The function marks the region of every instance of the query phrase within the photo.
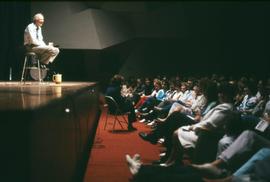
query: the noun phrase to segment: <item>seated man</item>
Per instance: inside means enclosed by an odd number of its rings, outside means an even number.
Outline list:
[[[53,46],[52,44],[46,45],[44,41],[43,40],[42,30],[41,28],[44,22],[44,17],[41,13],[37,13],[39,14],[34,15],[33,19],[33,23],[30,23],[26,28],[24,34],[24,47],[25,45],[27,51],[36,53],[42,64],[48,65],[48,64],[53,62],[56,57],[59,53],[59,49]]]

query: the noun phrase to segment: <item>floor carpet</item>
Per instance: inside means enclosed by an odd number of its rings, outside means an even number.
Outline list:
[[[133,124],[137,129],[137,131],[127,132],[126,128],[127,124],[123,124],[124,130],[118,123],[115,128],[117,130],[114,132],[111,131],[112,128],[113,116],[108,117],[108,124],[105,131],[104,127],[106,115],[106,110],[104,110],[101,115],[96,133],[95,140],[93,147],[91,151],[89,160],[84,179],[84,182],[127,182],[132,177],[127,166],[125,158],[125,154],[129,154],[133,156],[136,153],[140,153],[143,163],[150,163],[154,160],[159,160],[159,155],[160,147],[157,145],[153,145],[149,143],[144,141],[138,136],[138,132],[145,131],[147,132],[151,130],[144,124],[137,122]]]

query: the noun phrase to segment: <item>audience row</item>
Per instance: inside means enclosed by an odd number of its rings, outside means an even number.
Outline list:
[[[269,170],[269,162],[254,163],[254,158],[266,161],[269,159],[270,137],[269,127],[270,119],[270,103],[269,99],[270,79],[266,80],[259,80],[243,77],[237,80],[227,79],[221,76],[213,75],[210,77],[196,78],[192,77],[188,78],[182,78],[178,76],[169,79],[165,77],[158,77],[151,80],[148,78],[143,79],[139,78],[137,79],[131,78],[126,81],[122,75],[115,75],[107,89],[106,95],[113,97],[123,111],[128,111],[128,130],[132,131],[137,129],[133,127],[132,123],[138,120],[150,127],[152,131],[148,133],[143,132],[139,132],[139,135],[143,140],[155,145],[160,144],[166,149],[161,155],[161,159],[150,164],[143,164],[139,154],[136,154],[132,157],[126,154],[126,159],[130,170],[134,177],[132,181],[178,181],[183,180],[188,181],[206,181],[212,178],[223,178],[222,181],[228,181],[239,180],[243,178],[253,178],[257,180],[266,181],[270,179],[270,175],[263,174],[256,169],[261,167],[265,171]],[[188,158],[188,162],[184,159]]]

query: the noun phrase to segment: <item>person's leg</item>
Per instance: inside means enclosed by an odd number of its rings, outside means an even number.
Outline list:
[[[182,105],[176,102],[172,103],[172,104],[170,108],[168,114],[168,116],[172,114],[173,112],[178,111],[181,106],[182,108]]]
[[[270,147],[270,141],[265,138],[264,138],[257,134],[253,131],[245,130],[247,131],[242,132],[238,138],[223,152],[222,152],[218,158],[222,159],[224,161],[229,164],[233,164],[238,162],[238,160],[240,160],[244,161],[248,158],[249,158],[256,152],[263,147]]]
[[[168,152],[170,152],[172,145],[172,138],[174,131],[183,126],[187,125],[191,125],[195,123],[194,120],[191,119],[184,114],[179,112],[175,112],[169,116],[168,120],[165,125],[166,129],[164,132],[163,136],[165,140],[164,146],[166,147]],[[167,152],[166,154],[168,154]]]
[[[190,166],[173,166],[167,167],[152,165],[141,165],[141,166],[138,173],[134,176],[132,181],[137,182],[147,182],[151,181],[158,182],[163,182],[168,181],[173,182],[186,181],[201,182],[202,180],[200,174]]]
[[[135,108],[135,104],[139,101],[140,97],[140,95],[136,93],[133,93],[133,97],[131,99],[132,103],[134,106]]]
[[[241,116],[242,124],[244,129],[245,128],[247,130],[251,130],[255,128],[258,123],[260,122],[260,118],[250,114],[246,115]]]
[[[47,51],[47,53],[49,56],[48,63],[53,63],[55,59],[59,53],[59,49],[54,47],[50,47]],[[46,60],[43,61],[46,62]]]
[[[126,161],[128,165],[129,169],[132,174],[133,175],[137,175],[138,172],[142,165],[142,163],[140,159],[140,155],[139,154],[135,154],[132,158],[130,155],[126,154],[125,159],[126,157]]]
[[[162,108],[171,103],[169,102],[171,101],[166,100],[161,102],[156,106]]]
[[[253,173],[255,168],[255,164],[259,161],[263,160],[268,157],[270,157],[270,148],[265,148],[261,149],[255,154],[242,166],[232,175],[237,176],[241,176],[247,174]]]
[[[147,98],[146,96],[142,96],[136,104],[134,108],[137,109],[140,107],[141,107],[141,106],[145,101]]]
[[[135,130],[135,128],[133,128],[132,123],[136,121],[136,117],[135,110],[130,100],[129,99],[125,99],[123,103],[120,105],[119,106],[121,111],[123,112],[127,112],[128,114],[128,130]]]
[[[125,100],[125,108],[124,110],[129,112],[128,117],[128,130],[132,130],[136,129],[132,126],[132,123],[136,121],[136,116],[135,111],[132,104],[130,100]]]
[[[226,149],[233,143],[236,138],[235,136],[231,136],[225,135],[219,140],[218,144],[217,155],[216,155],[217,157]]]
[[[59,53],[59,49],[51,46],[36,46],[38,47],[33,47],[32,49],[35,53],[39,55],[40,59],[40,62],[47,65],[48,64],[53,62],[56,57]]]
[[[183,149],[184,151],[183,147],[180,142],[178,138],[178,132],[180,132],[176,130],[173,134],[172,139],[172,148],[171,148],[169,156],[167,160],[164,164],[164,166],[170,166],[176,163],[176,162],[180,162],[182,159],[183,153]]]
[[[216,160],[211,163],[209,163],[201,165],[194,165],[192,166],[196,168],[207,173],[210,173],[214,175],[220,175],[221,171],[220,169],[225,167],[229,167],[234,170],[236,168],[238,168],[246,161],[255,153],[259,150],[264,147],[270,148],[270,141],[260,136],[254,132],[252,131],[247,130],[243,132],[242,132],[240,136],[224,151],[219,155],[217,160]]]
[[[158,139],[164,137],[166,142],[169,143],[165,146],[167,147],[170,146],[170,141],[174,131],[180,127],[186,125],[193,124],[194,122],[194,121],[185,115],[181,113],[177,112],[175,112],[169,116],[164,122],[157,125],[156,129],[151,132],[152,133],[146,134],[144,132],[143,136],[141,133],[139,134],[144,140],[151,141],[151,143],[155,143]]]
[[[150,110],[152,106],[155,101],[155,98],[153,97],[148,97],[145,101],[138,109],[139,111],[144,112],[149,112],[149,110]]]

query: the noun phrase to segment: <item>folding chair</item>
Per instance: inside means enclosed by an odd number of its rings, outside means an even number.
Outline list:
[[[113,97],[109,96],[105,96],[105,100],[108,107],[108,108],[106,116],[106,122],[105,120],[104,131],[106,128],[108,120],[108,116],[111,115],[114,117],[113,126],[113,132],[115,129],[115,125],[117,121],[123,130],[123,127],[121,123],[126,123],[128,126],[128,122],[125,116],[128,114],[129,114],[129,112],[125,112],[121,110],[119,106]],[[124,120],[120,120],[119,117],[122,117],[123,119]]]

